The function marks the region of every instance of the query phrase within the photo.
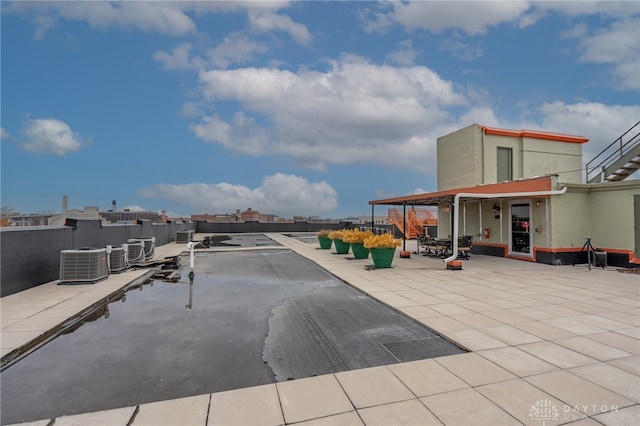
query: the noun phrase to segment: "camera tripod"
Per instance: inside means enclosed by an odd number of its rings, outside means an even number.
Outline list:
[[[596,251],[591,243],[591,238],[587,237],[585,242],[580,251],[582,254],[586,249],[587,253],[587,265],[589,270],[591,270],[591,266],[597,266],[597,256]],[[575,266],[578,255],[574,256],[574,262],[572,266]],[[602,261],[599,266],[601,266],[604,270],[605,265]]]

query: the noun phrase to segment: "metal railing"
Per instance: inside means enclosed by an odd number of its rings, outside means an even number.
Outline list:
[[[586,183],[592,182],[601,174],[601,182],[605,177],[605,171],[625,155],[640,146],[640,120],[630,128],[586,164]]]

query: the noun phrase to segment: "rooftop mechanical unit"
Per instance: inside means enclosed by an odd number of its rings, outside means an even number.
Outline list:
[[[119,272],[124,270],[128,268],[129,263],[127,258],[126,247],[116,247],[110,248],[109,259],[109,268],[111,273],[115,272]],[[106,251],[109,252],[109,247]]]
[[[140,263],[145,261],[144,250],[144,244],[141,242],[130,242],[122,245],[127,248],[127,262],[130,264]]]
[[[177,231],[176,236],[176,242],[179,243],[188,243],[192,241],[193,239],[194,233],[193,235],[193,230],[189,230],[187,231]]]
[[[128,242],[132,243],[138,242],[144,244],[144,257],[143,262],[151,260],[154,256],[155,252],[155,238],[142,238],[138,239],[129,239]]]
[[[60,260],[60,276],[59,278],[61,283],[94,283],[109,276],[109,268],[106,248],[95,249],[89,248],[83,248],[71,250],[62,250]]]

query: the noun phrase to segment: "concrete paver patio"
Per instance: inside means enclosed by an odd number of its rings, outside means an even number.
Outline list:
[[[390,269],[370,270],[371,260],[356,260],[275,232],[267,236],[314,262],[351,285],[402,312],[472,351],[468,353],[326,375],[256,387],[157,402],[107,411],[55,418],[55,425],[277,425],[288,424],[313,425],[519,425],[635,425],[640,424],[640,276],[581,266],[552,266],[485,256],[472,256],[459,271],[447,271],[440,260],[417,256],[406,259],[395,258]],[[4,355],[81,310],[97,302],[145,273],[139,270],[115,275],[95,286],[56,286],[54,282],[2,299],[2,351]],[[170,244],[158,248],[159,255],[174,255],[184,250],[184,245]],[[50,419],[29,423],[42,426],[52,424]]]

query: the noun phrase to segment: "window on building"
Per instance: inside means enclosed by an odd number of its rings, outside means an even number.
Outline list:
[[[497,182],[508,181],[513,180],[512,155],[512,148],[498,147],[497,150]]]

